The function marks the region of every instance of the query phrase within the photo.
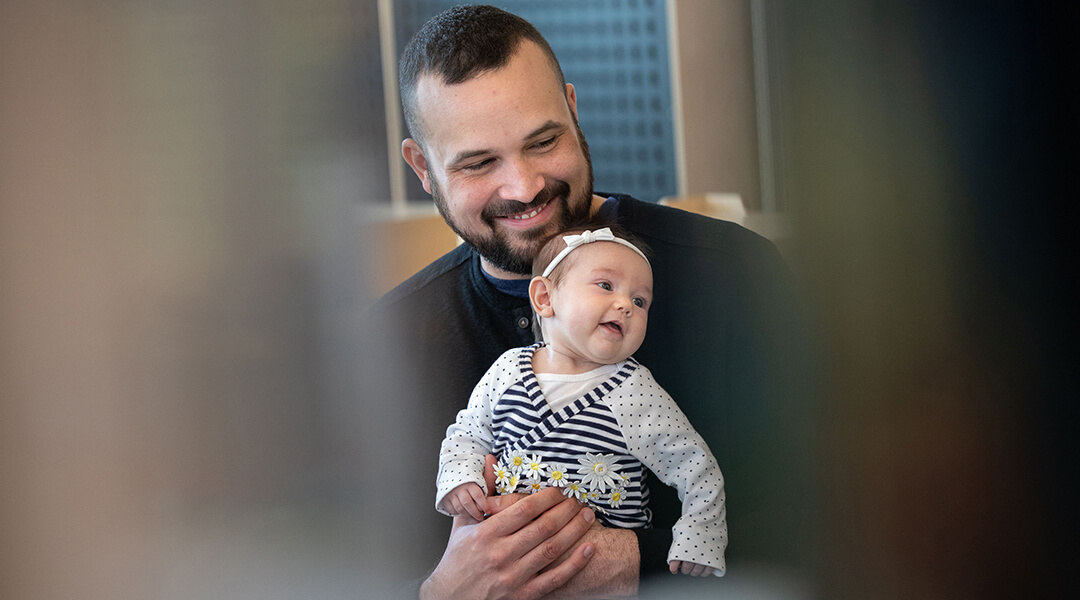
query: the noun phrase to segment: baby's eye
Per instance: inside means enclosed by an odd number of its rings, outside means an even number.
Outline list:
[[[632,301],[634,305],[640,308],[644,308],[646,304],[646,302],[643,298],[637,297],[639,298],[634,298]]]
[[[597,285],[602,289],[606,290],[607,291],[611,291],[612,287],[610,283],[608,282],[599,282]]]

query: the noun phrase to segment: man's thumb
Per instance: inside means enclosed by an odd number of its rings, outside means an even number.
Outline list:
[[[496,457],[489,453],[485,458],[485,463],[483,472],[486,485],[487,495],[490,496],[495,496],[496,479],[494,470],[494,466],[496,463]]]

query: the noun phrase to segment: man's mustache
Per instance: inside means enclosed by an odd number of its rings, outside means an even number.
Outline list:
[[[489,219],[499,218],[530,211],[542,206],[551,200],[558,197],[567,197],[570,191],[569,184],[563,181],[558,181],[542,189],[528,205],[513,201],[507,201],[488,205],[483,212],[484,218]]]

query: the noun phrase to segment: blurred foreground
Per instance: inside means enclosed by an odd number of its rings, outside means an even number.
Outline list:
[[[407,451],[408,407],[357,406],[356,321],[369,301],[364,274],[381,256],[364,255],[358,237],[364,205],[389,197],[375,1],[142,2],[0,2],[0,598],[380,598],[401,557],[394,547],[409,517],[393,513],[395,493],[430,493],[432,486],[364,457]],[[754,564],[718,583],[717,598],[1003,598],[1065,595],[1076,552],[1063,552],[1066,526],[1075,521],[1059,490],[1073,475],[1069,443],[1076,415],[1075,293],[1066,284],[1078,272],[1062,195],[1069,112],[1078,104],[1061,90],[1059,64],[1077,55],[1058,44],[1069,15],[993,2],[974,11],[927,3],[790,2],[783,25],[785,178],[797,234],[791,264],[807,289],[824,345],[807,433],[817,440],[811,476],[817,482],[805,569],[795,572]]]

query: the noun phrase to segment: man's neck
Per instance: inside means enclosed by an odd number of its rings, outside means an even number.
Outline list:
[[[508,280],[513,280],[528,279],[532,277],[527,274],[516,273],[504,270],[496,266],[485,258],[480,257],[481,267],[486,274],[497,279]]]
[[[481,267],[489,276],[499,279],[508,280],[531,279],[531,275],[516,273],[504,270],[496,266],[485,258],[481,256]],[[593,194],[590,210],[590,216],[594,216],[607,199]]]

